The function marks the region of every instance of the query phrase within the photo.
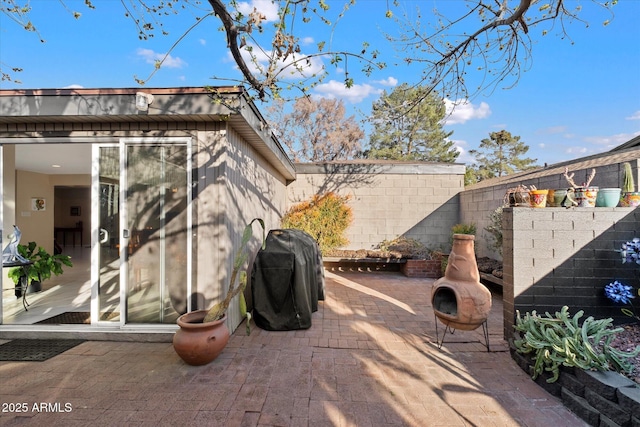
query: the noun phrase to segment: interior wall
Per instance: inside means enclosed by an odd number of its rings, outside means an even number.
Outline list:
[[[49,175],[19,170],[16,173],[16,203],[15,207],[16,217],[16,224],[22,232],[21,243],[25,244],[31,241],[35,241],[40,246],[50,253],[53,253],[54,215],[55,206],[53,186],[50,183]],[[41,198],[45,203],[40,208],[36,207],[34,201]]]

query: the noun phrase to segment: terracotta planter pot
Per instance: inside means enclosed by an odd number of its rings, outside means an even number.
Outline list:
[[[226,346],[228,342],[230,334],[228,329],[225,323],[226,315],[220,320],[213,322],[201,323],[206,315],[208,310],[199,310],[184,314],[178,318],[177,323],[180,328],[175,334],[173,340],[173,345],[176,352],[187,364],[197,366],[207,364],[216,359]]]

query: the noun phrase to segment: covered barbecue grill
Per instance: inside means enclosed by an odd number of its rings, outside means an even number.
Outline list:
[[[258,252],[253,267],[251,278],[251,294],[253,306],[254,323],[260,328],[273,331],[307,329],[311,326],[311,316],[318,308],[318,300],[324,300],[324,276],[322,258],[316,241],[308,234],[300,230],[290,229],[270,230],[266,240],[266,246]]]

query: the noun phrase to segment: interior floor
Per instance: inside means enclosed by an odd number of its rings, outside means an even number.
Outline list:
[[[90,248],[78,246],[64,246],[63,253],[70,256],[73,264],[71,268],[63,266],[63,274],[52,277],[42,283],[42,291],[35,293],[27,294],[26,299],[29,305],[27,312],[23,306],[22,297],[16,298],[14,290],[14,283],[6,278],[3,282],[3,293],[2,297],[3,309],[3,324],[32,324],[62,313],[71,311],[90,312],[91,289],[90,284]]]

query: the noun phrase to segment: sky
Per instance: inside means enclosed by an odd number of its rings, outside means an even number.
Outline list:
[[[505,129],[530,147],[527,156],[536,159],[539,165],[556,163],[607,151],[640,134],[640,0],[619,0],[612,14],[587,0],[564,0],[568,6],[585,5],[580,16],[590,24],[574,22],[565,28],[571,40],[558,36],[558,25],[542,38],[540,28],[529,31],[533,42],[531,63],[512,88],[513,81],[506,81],[467,100],[446,100],[457,105],[446,119],[445,126],[460,153],[458,163],[473,163],[469,152],[491,133]],[[153,62],[162,57],[195,22],[195,17],[210,11],[206,2],[201,10],[190,9],[164,19],[167,35],[139,41],[136,27],[124,15],[124,4],[130,4],[130,0],[93,0],[96,10],[85,8],[83,0],[31,0],[32,12],[30,17],[40,34],[28,33],[4,14],[0,14],[0,61],[4,67],[21,67],[23,71],[13,75],[22,82],[1,81],[0,89],[140,87],[134,78],[147,78],[154,70]],[[326,66],[329,71],[327,78],[311,92],[313,96],[342,99],[350,115],[363,122],[381,93],[403,83],[416,83],[420,73],[417,64],[408,65],[400,60],[399,52],[386,41],[385,34],[397,34],[397,21],[385,17],[387,0],[359,0],[329,32],[327,25],[307,25],[299,35],[302,48],[325,40],[333,48],[359,52],[364,39],[381,52],[379,58],[387,63],[387,67],[368,76],[358,72],[358,65],[351,62],[349,75],[355,79],[353,88],[344,88],[344,66],[330,67],[328,61],[312,63],[317,67]],[[240,75],[229,53],[218,19],[210,16],[186,34],[174,48],[161,68],[149,80],[145,87],[193,87],[235,84]],[[462,0],[412,0],[399,2],[412,20],[417,15],[416,7],[421,7],[423,24],[434,18],[430,8],[437,6],[443,11],[453,11],[464,5]],[[270,20],[276,10],[270,0],[249,0],[241,4],[249,12],[255,5]],[[333,15],[341,10],[342,1],[328,0]],[[469,82],[479,79],[482,75],[470,73]],[[71,11],[81,11],[80,19],[74,19]],[[259,109],[266,110],[268,103],[258,103]],[[515,5],[520,0],[508,0]]]

